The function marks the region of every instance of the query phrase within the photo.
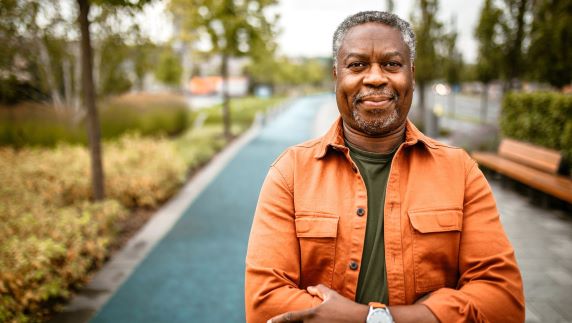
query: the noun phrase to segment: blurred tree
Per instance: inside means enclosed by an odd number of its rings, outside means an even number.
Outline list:
[[[455,101],[456,89],[461,80],[461,75],[463,67],[463,56],[457,48],[457,40],[458,34],[455,15],[451,19],[450,30],[443,36],[444,50],[444,73],[445,80],[450,86],[452,91],[449,96],[449,106],[450,112],[454,117],[455,113]]]
[[[428,134],[433,136],[437,134],[436,124],[436,120],[431,112],[426,109],[425,91],[429,83],[439,76],[441,70],[438,68],[440,61],[438,54],[438,47],[443,39],[442,24],[437,20],[438,4],[438,0],[418,0],[411,18],[417,41],[416,48],[415,71],[416,86],[419,97],[419,109],[420,117],[424,120],[425,130]]]
[[[132,84],[127,74],[125,66],[126,61],[128,61],[131,51],[123,38],[120,34],[112,34],[107,37],[102,39],[99,44],[99,55],[97,55],[99,59],[98,69],[97,88],[97,94],[104,96],[123,93],[127,91],[131,88]]]
[[[386,11],[389,12],[393,12],[394,10],[394,4],[393,0],[386,0]]]
[[[293,87],[310,87],[315,89],[324,87],[331,80],[330,73],[330,65],[327,60],[316,58],[312,58],[290,59],[285,57],[275,59],[273,58],[266,61],[262,64],[252,63],[247,66],[246,71],[254,84],[263,84],[270,85],[279,92],[283,92],[289,90]]]
[[[232,139],[231,122],[228,86],[228,63],[230,57],[242,56],[247,55],[254,59],[260,58],[265,55],[273,55],[274,24],[276,20],[270,21],[264,14],[265,9],[277,3],[277,0],[244,0],[240,1],[226,0],[171,0],[169,7],[171,12],[181,24],[183,28],[189,33],[195,32],[202,36],[206,37],[210,40],[211,52],[221,58],[220,72],[223,79],[223,114],[224,134],[227,139]]]
[[[476,63],[463,63],[463,67],[460,74],[460,81],[461,83],[478,81],[477,75],[477,71]]]
[[[147,72],[153,70],[154,66],[155,57],[158,50],[157,46],[147,39],[143,39],[139,38],[134,46],[131,47],[131,51],[130,56],[133,60],[133,64],[134,72],[136,78],[135,82],[136,88],[140,91],[144,91],[144,80]]]
[[[524,46],[528,33],[529,24],[526,18],[530,11],[532,0],[503,0],[503,14],[501,18],[502,42],[502,54],[501,67],[505,81],[505,90],[512,89],[519,89],[521,82],[521,78],[524,73]]]
[[[80,40],[82,75],[83,102],[87,111],[87,126],[91,160],[92,181],[93,195],[94,200],[102,200],[104,197],[104,175],[102,163],[100,131],[98,114],[96,103],[96,96],[93,73],[93,52],[91,40],[89,15],[92,4],[90,0],[76,0],[79,8],[78,17],[78,22],[81,36]],[[152,0],[93,0],[94,4],[122,7],[140,8]]]
[[[530,48],[528,52],[528,62],[527,66],[530,68],[532,77],[540,81],[546,81],[557,88],[561,88],[566,85],[571,83],[572,79],[572,1],[566,0],[539,0],[534,3],[533,11],[534,17],[531,32],[531,41]]]
[[[328,65],[322,60],[315,58],[311,58],[305,60],[301,67],[304,72],[304,79],[306,83],[311,85],[317,87],[321,85],[326,81],[330,79],[330,70]]]
[[[162,52],[159,58],[157,66],[155,70],[155,75],[158,80],[168,85],[172,86],[176,86],[180,85],[183,70],[182,68],[181,61],[175,52],[169,47],[166,47]]]
[[[502,12],[499,8],[495,7],[492,0],[486,0],[482,8],[477,26],[474,32],[475,37],[478,43],[478,54],[476,68],[476,77],[483,85],[481,104],[481,121],[485,122],[488,106],[488,90],[490,82],[499,78],[501,70],[500,69],[502,58],[502,46],[500,42],[500,33]]]
[[[48,94],[54,105],[58,107],[62,105],[61,87],[62,83],[62,77],[61,64],[62,60],[67,54],[65,50],[65,43],[61,34],[67,30],[61,15],[60,4],[58,0],[39,1],[29,0],[1,0],[0,5],[0,41],[2,45],[0,52],[0,69],[3,73],[0,77],[0,87],[7,96],[9,93],[22,95],[19,97],[15,97],[8,101],[15,101],[32,98],[17,90],[27,83],[26,88],[34,88],[40,92]]]

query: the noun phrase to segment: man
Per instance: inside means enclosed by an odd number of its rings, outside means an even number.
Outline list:
[[[407,118],[414,89],[415,37],[409,24],[392,14],[381,12],[362,12],[347,18],[335,31],[333,45],[337,104],[341,116],[323,137],[289,148],[272,165],[262,188],[253,223],[246,260],[246,314],[248,322],[294,322],[462,322],[466,321],[519,322],[524,321],[524,301],[521,278],[511,246],[504,233],[490,188],[476,164],[463,150],[442,144],[421,134]]]

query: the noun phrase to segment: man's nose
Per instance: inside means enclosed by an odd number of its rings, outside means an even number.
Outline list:
[[[379,64],[372,64],[371,66],[366,73],[367,73],[364,78],[363,81],[364,85],[370,85],[368,86],[378,87],[385,84],[387,82],[387,78],[383,70]]]

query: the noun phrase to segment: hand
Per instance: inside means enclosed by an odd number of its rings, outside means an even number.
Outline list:
[[[342,296],[335,291],[320,284],[320,285],[307,287],[307,290],[311,295],[320,297],[323,301],[320,305],[310,309],[292,312],[288,312],[275,317],[268,321],[268,323],[299,322],[331,322],[336,323],[353,322],[365,322],[369,310],[368,306],[356,303]]]

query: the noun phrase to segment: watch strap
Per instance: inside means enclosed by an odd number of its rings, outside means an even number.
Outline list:
[[[388,307],[384,304],[379,302],[369,302],[368,305],[373,308],[375,309],[378,308],[386,308]]]

